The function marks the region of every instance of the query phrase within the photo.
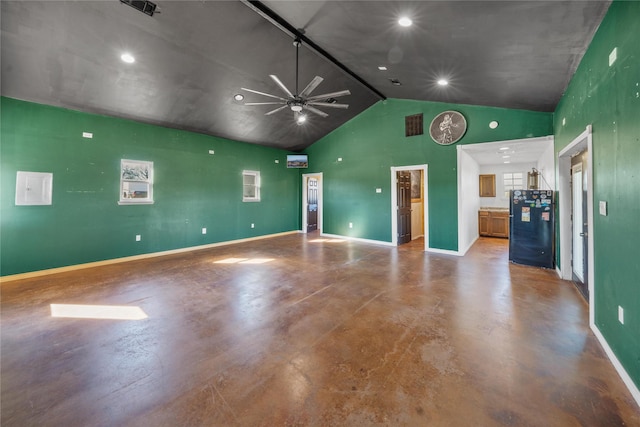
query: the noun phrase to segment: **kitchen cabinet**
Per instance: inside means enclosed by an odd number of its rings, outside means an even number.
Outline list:
[[[481,210],[478,212],[479,230],[480,236],[494,237],[509,238],[509,212],[505,210]]]
[[[496,197],[496,178],[495,174],[480,174],[479,177],[479,197]]]

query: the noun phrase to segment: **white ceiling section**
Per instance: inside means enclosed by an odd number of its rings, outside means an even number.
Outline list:
[[[94,1],[1,1],[1,92],[3,96],[215,135],[246,142],[294,150],[303,149],[385,97],[470,104],[553,112],[611,1],[306,1],[157,1],[157,13],[150,17],[116,0]],[[348,109],[327,109],[328,117],[310,116],[306,124],[298,126],[289,110],[266,116],[269,106],[246,106],[242,103],[265,101],[258,95],[245,94],[244,102],[233,98],[243,87],[277,95],[281,90],[268,75],[276,74],[288,88],[295,87],[295,49],[292,44],[295,35],[290,29],[300,33],[342,65],[338,66],[305,44],[300,50],[300,83],[310,82],[317,74],[325,79],[317,89],[318,94],[348,89],[352,94],[339,100],[350,105]],[[411,17],[414,25],[401,28],[396,20],[403,15]],[[127,50],[136,58],[133,64],[124,63],[119,57]],[[272,16],[258,11],[269,7],[282,20],[279,25]],[[444,88],[435,82],[446,77],[451,83]],[[389,79],[398,79],[402,85],[394,86]]]

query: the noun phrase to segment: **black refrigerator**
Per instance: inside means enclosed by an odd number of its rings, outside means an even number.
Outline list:
[[[510,190],[509,261],[519,264],[548,268],[554,268],[555,263],[554,250],[554,193],[550,190]]]

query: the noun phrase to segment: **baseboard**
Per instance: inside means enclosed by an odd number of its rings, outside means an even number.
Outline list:
[[[457,251],[456,255],[462,256],[466,255],[466,254],[470,248],[474,245],[479,238],[479,236],[475,236],[475,238],[471,241],[469,245],[461,251]]]
[[[602,334],[595,324],[591,324],[591,329],[600,343],[614,367],[640,408],[640,389],[635,384],[624,368],[615,355],[615,354]]]
[[[459,256],[463,256],[464,254],[459,252],[459,251],[446,250],[433,248],[429,248],[425,251],[432,253],[437,253],[441,254]]]
[[[557,266],[556,265],[556,269],[555,269],[558,276],[558,277],[562,279],[562,273],[559,267]]]
[[[0,276],[0,283],[4,283],[12,281],[37,277],[64,272],[108,265],[169,255],[218,247],[270,238],[292,234],[297,234],[302,231],[297,230],[278,233],[233,240],[220,242],[165,251],[144,254],[126,257],[73,265],[49,269],[4,276]]]
[[[397,246],[392,243],[383,241],[368,239],[354,237],[338,235],[333,234],[321,233],[321,236],[347,240],[371,244],[386,246]]]

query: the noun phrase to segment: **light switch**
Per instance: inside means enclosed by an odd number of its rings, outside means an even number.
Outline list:
[[[599,201],[599,211],[600,215],[605,216],[607,216],[607,202],[605,201]]]
[[[376,188],[376,193],[382,193],[382,188]]]

